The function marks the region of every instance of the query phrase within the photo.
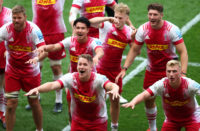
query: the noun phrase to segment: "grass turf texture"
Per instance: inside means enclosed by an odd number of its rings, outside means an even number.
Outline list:
[[[137,1],[135,0],[123,0],[122,2],[128,4],[131,10],[130,18],[134,25],[138,28],[142,24],[148,20],[147,15],[147,6],[149,3],[156,2],[160,3],[164,5],[164,19],[165,19],[175,24],[181,28],[183,26],[200,12],[200,0],[186,0],[188,1],[180,0],[144,0]],[[41,94],[42,101],[41,103],[43,111],[43,129],[46,131],[58,131],[63,129],[68,123],[67,109],[65,95],[63,91],[63,112],[59,114],[55,114],[52,112],[54,105],[55,97],[55,93],[54,91],[47,93]],[[121,108],[119,123],[119,131],[142,131],[147,130],[148,126],[144,110],[144,104],[142,103],[136,106],[135,110]],[[35,129],[34,123],[32,119],[31,111],[26,111],[24,107],[27,103],[27,98],[23,96],[24,92],[21,92],[19,99],[18,107],[16,113],[16,121],[14,131],[34,131]],[[200,63],[200,55],[198,51],[200,50],[200,29],[200,23],[198,23],[189,30],[183,37],[188,51],[189,57],[189,61],[192,62]],[[123,96],[130,101],[134,96],[142,91],[143,80],[144,76],[144,70],[138,74],[130,81],[124,86],[123,92]],[[4,6],[11,8],[17,4],[23,5],[26,9],[27,13],[27,19],[31,21],[32,19],[32,9],[30,0],[4,0]],[[42,84],[48,81],[52,81],[52,73],[50,68],[48,59],[45,59],[44,66],[42,72]],[[65,4],[64,15],[65,22],[67,27],[68,31],[65,35],[70,36],[72,32],[68,19],[69,11],[71,6],[72,0],[66,0]],[[164,115],[161,106],[161,99],[159,96],[156,101],[158,108],[157,124],[158,130],[160,130],[164,119]],[[188,66],[188,76],[200,83],[200,77],[198,73],[200,72],[200,67]],[[66,73],[67,71],[69,60],[69,55],[66,56],[68,57],[63,60],[63,72]],[[132,70],[138,65],[140,64],[140,61],[135,61],[132,65],[128,70],[127,74]],[[140,56],[146,57],[146,50],[144,46]],[[109,108],[108,110],[109,119],[108,122],[108,130],[110,130],[110,121]],[[124,55],[127,54],[129,48],[126,48]],[[108,108],[109,106],[109,101],[107,102]],[[0,130],[4,130],[1,126]],[[197,96],[198,101],[200,96]]]

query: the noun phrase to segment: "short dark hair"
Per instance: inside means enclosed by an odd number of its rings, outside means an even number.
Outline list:
[[[77,26],[76,25],[78,22],[83,23],[87,26],[88,29],[90,27],[90,23],[88,19],[84,17],[80,17],[78,18],[74,21],[73,26]]]
[[[93,63],[93,59],[91,55],[89,54],[83,54],[79,55],[78,59],[83,58],[87,60],[89,60],[87,61]]]
[[[22,14],[26,15],[26,11],[24,7],[20,5],[17,5],[13,7],[12,10],[12,14],[24,13]]]
[[[151,3],[153,4],[149,4],[147,10],[148,8],[148,11],[152,9],[152,10],[156,10],[161,13],[163,13],[164,10],[163,5],[162,5],[158,3]]]

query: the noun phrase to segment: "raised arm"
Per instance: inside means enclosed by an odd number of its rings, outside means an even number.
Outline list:
[[[118,23],[119,21],[113,17],[95,17],[89,20],[91,24],[92,27],[98,28],[102,27],[102,23],[106,21],[110,21],[112,23]]]
[[[150,93],[149,92],[145,90],[146,91],[144,91],[135,97],[128,103],[122,105],[122,107],[128,108],[129,107],[133,109],[135,108],[135,104],[136,105],[145,100],[146,100],[151,97]]]
[[[73,31],[73,24],[76,19],[80,9],[75,7],[71,7],[69,17],[69,22],[71,26],[71,27]]]
[[[185,45],[183,41],[182,43],[181,43],[177,45],[176,44],[176,49],[180,56],[181,66],[182,69],[181,70],[182,72],[183,73],[181,74],[185,76],[187,72],[188,58],[187,50]]]

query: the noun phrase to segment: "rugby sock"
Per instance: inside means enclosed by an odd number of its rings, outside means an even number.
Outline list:
[[[118,127],[118,123],[115,124],[111,122],[111,128],[116,127]]]
[[[157,130],[156,123],[157,109],[157,107],[153,107],[155,108],[151,108],[147,109],[146,107],[146,113],[149,124],[149,127],[151,131],[156,131]]]
[[[0,111],[4,113],[5,111],[5,106],[6,102],[3,100],[5,99],[4,96],[4,90],[3,86],[0,86]]]
[[[60,90],[56,90],[56,98],[55,103],[62,103],[62,89],[58,89]],[[62,74],[55,76],[54,74],[54,81],[58,80],[59,78],[63,76],[63,74]]]
[[[43,131],[43,127],[41,130],[36,129],[36,131]]]

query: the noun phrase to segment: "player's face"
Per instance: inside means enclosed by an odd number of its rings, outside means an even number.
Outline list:
[[[150,9],[148,12],[148,18],[150,23],[153,29],[154,28],[158,28],[161,23],[163,15],[163,13],[161,13],[156,10],[154,10]]]
[[[128,19],[128,15],[124,13],[119,12],[115,12],[115,16],[114,17],[120,22],[117,24],[115,24],[116,28],[120,29],[124,29],[123,28],[125,24]]]
[[[79,58],[78,62],[77,69],[79,73],[79,78],[83,80],[88,78],[89,77],[92,70],[92,63],[87,60],[88,59],[83,58]]]
[[[175,84],[179,82],[181,77],[181,71],[178,65],[174,65],[176,66],[167,66],[166,72],[167,78],[168,76],[169,81],[171,84]]]
[[[83,40],[87,38],[87,33],[88,35],[89,30],[86,25],[85,23],[78,22],[75,26],[74,28],[75,30],[76,35],[78,40]]]
[[[26,24],[26,15],[25,15],[22,13],[15,13],[17,14],[12,14],[12,20],[14,25],[14,29],[18,31],[21,31],[25,28]]]

